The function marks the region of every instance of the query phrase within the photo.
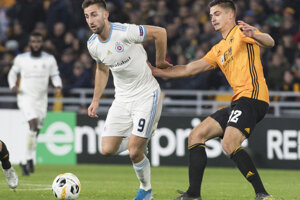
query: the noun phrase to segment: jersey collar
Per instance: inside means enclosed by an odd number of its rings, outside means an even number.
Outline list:
[[[235,25],[229,32],[225,38],[224,40],[226,40],[229,36],[229,35],[233,34],[238,26],[239,25]]]

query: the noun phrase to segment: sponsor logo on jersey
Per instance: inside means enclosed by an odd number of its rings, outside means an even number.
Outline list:
[[[140,36],[143,36],[144,35],[144,31],[142,26],[139,26],[140,34]]]
[[[123,44],[117,42],[115,46],[116,51],[119,53],[124,51],[124,47]]]

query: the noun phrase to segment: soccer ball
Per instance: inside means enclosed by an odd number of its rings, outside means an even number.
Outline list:
[[[79,194],[80,194],[81,186],[79,179],[73,174],[71,173],[66,173],[62,174],[59,174],[54,180],[52,185],[52,189],[54,196],[58,199],[68,200],[72,200],[78,198]]]

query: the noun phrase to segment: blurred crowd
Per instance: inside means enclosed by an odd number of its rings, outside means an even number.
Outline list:
[[[89,88],[93,87],[94,62],[89,55],[86,47],[86,43],[91,34],[85,20],[81,6],[82,0],[1,0],[0,5],[0,87],[8,87],[7,75],[12,65],[14,57],[18,54],[29,50],[27,44],[29,34],[34,31],[42,33],[45,39],[44,50],[56,56],[64,87],[63,91],[66,95],[71,88]],[[214,31],[209,18],[208,0],[107,0],[107,7],[110,12],[110,21],[115,22],[152,25],[159,26],[166,28],[168,36],[168,43],[167,60],[173,64],[185,64],[193,60],[202,58],[210,48],[222,39],[220,34]],[[237,8],[237,18],[256,27],[263,32],[269,33],[275,40],[276,46],[271,49],[261,49],[261,55],[266,79],[270,90],[285,91],[300,91],[300,2],[293,0],[235,0]],[[225,78],[218,69],[207,73],[197,75],[193,77],[180,79],[158,79],[163,89],[226,90],[230,88]],[[153,65],[155,62],[155,46],[153,42],[145,42],[144,46],[148,54],[148,58]],[[112,78],[110,77],[107,88],[113,88]]]

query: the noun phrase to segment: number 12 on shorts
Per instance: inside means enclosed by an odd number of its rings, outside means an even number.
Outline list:
[[[145,120],[146,119],[142,118],[139,120],[138,127],[140,128],[136,129],[140,132],[143,132],[145,124]]]
[[[238,110],[232,110],[231,114],[228,121],[229,122],[237,123],[239,119],[239,117],[242,113],[242,111]]]

